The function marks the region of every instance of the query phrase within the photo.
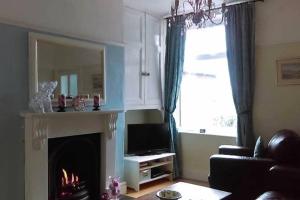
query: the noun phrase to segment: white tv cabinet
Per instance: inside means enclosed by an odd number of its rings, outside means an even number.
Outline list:
[[[172,181],[173,173],[173,157],[176,153],[163,153],[163,154],[144,156],[128,156],[124,157],[125,163],[125,179],[129,188],[133,188],[135,191],[139,191],[141,183],[142,184],[147,183],[156,180],[164,178],[169,178],[170,181]],[[162,173],[154,177],[150,177],[156,169],[157,170],[164,173]]]

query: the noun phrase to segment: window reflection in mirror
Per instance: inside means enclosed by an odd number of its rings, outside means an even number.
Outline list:
[[[70,98],[74,97],[78,95],[78,88],[77,83],[78,85],[78,78],[77,80],[78,75],[76,74],[68,74],[64,75],[61,75],[60,78],[60,94],[62,94],[68,98]]]

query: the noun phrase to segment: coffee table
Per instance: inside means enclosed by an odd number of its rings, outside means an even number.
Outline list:
[[[229,199],[231,194],[231,193],[219,190],[213,189],[206,187],[196,185],[182,182],[178,182],[166,188],[163,189],[166,189],[175,190],[181,193],[182,197],[180,200],[222,200]],[[145,195],[141,197],[137,198],[137,200],[156,200],[160,199],[156,196],[157,191],[150,194]]]

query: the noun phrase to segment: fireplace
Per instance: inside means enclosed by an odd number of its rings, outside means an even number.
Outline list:
[[[92,200],[99,199],[99,194],[106,189],[108,177],[116,175],[116,132],[117,128],[116,123],[119,111],[101,111],[99,112],[86,112],[52,113],[41,114],[31,113],[26,113],[22,115],[25,119],[25,200]]]
[[[84,200],[97,199],[100,195],[100,136],[97,132],[96,134],[91,134],[48,139],[48,182],[49,192],[48,190],[49,199],[54,200]]]

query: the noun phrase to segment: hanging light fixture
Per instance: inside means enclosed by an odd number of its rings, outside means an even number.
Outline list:
[[[224,19],[224,15],[226,11],[226,6],[225,2],[221,3],[221,7],[216,8],[216,6],[213,0],[174,0],[171,7],[171,14],[174,21],[178,15],[182,15],[185,19],[186,28],[194,27],[198,28],[205,27],[208,21],[213,24],[217,25],[223,23]],[[183,13],[177,13],[179,12],[179,8],[182,8]]]
[[[172,0],[171,13],[173,21],[180,15],[184,17],[185,25],[186,28],[196,27],[197,28],[201,28],[206,26],[208,22],[212,24],[217,25],[223,23],[226,11],[226,7],[232,5],[250,2],[263,1],[265,0],[225,0],[220,4],[221,0]],[[216,8],[216,1],[218,1],[218,4]],[[179,9],[183,9],[180,12]]]

